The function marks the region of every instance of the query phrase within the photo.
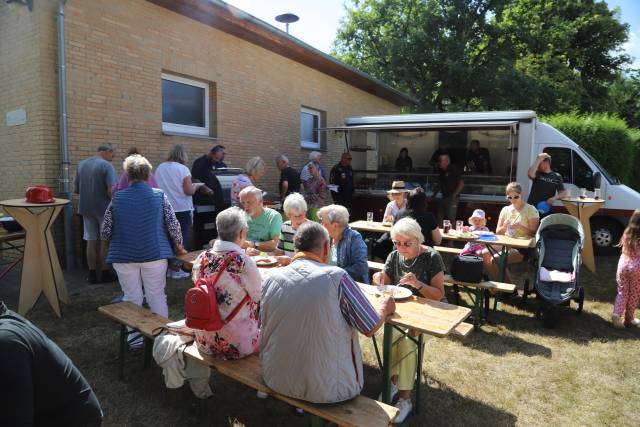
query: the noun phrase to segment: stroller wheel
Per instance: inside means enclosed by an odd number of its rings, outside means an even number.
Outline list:
[[[581,314],[583,309],[584,301],[584,288],[582,287],[581,286],[578,292],[577,302],[578,304],[577,310],[577,314]]]

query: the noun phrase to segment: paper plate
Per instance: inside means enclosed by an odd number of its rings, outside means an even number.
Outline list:
[[[258,256],[260,255],[252,257],[256,263],[257,267],[272,267],[277,265],[277,261],[276,258],[269,256]]]
[[[404,287],[391,285],[384,285],[380,286],[377,286],[377,290],[384,296],[392,296],[396,300],[404,299],[412,296],[413,295],[410,289]]]

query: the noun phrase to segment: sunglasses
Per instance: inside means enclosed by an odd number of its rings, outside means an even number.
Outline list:
[[[509,200],[515,200],[520,199],[520,195],[515,195],[517,196],[507,196],[506,198]]]
[[[413,246],[414,242],[415,241],[408,241],[402,242],[394,240],[393,239],[393,244],[398,247],[405,247],[407,248]]]

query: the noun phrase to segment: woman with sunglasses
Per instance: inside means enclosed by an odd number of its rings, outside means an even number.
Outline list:
[[[402,218],[395,223],[390,232],[395,248],[388,256],[383,271],[373,274],[373,284],[378,285],[398,285],[410,289],[414,295],[432,300],[445,301],[444,282],[444,264],[439,253],[430,247],[422,245],[424,238],[419,224],[413,218]],[[398,401],[396,405],[400,412],[395,422],[400,424],[412,410],[411,393],[414,384],[417,362],[414,343],[407,337],[400,339],[400,333],[394,330],[392,354],[392,399],[398,394]],[[409,331],[412,336],[418,335],[416,331]]]
[[[496,230],[496,234],[505,235],[509,237],[528,239],[532,238],[535,234],[539,224],[539,213],[535,207],[525,202],[522,196],[522,188],[520,184],[516,182],[511,182],[506,187],[506,197],[510,204],[501,209]],[[485,268],[492,280],[498,279],[498,263],[494,255],[486,249],[482,251]],[[508,258],[508,264],[518,263],[527,260],[533,256],[534,250],[533,248],[520,249],[510,248]]]

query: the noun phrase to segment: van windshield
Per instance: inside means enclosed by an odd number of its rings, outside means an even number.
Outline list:
[[[581,147],[579,147],[580,151],[594,163],[596,167],[607,180],[610,184],[618,185],[620,184],[620,180],[616,177],[612,175],[604,168],[602,166],[598,161]]]

